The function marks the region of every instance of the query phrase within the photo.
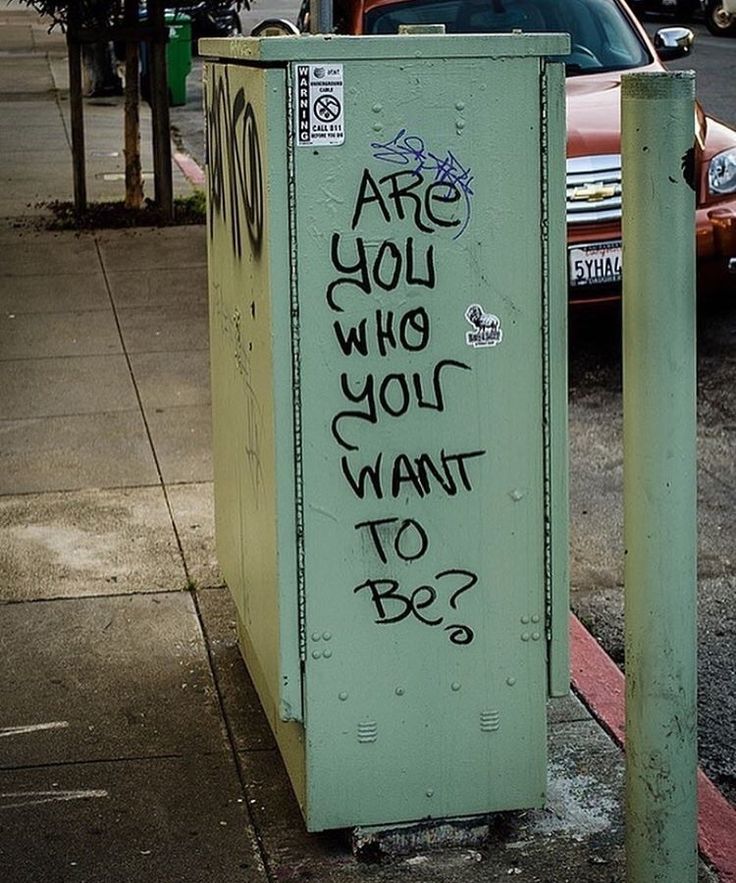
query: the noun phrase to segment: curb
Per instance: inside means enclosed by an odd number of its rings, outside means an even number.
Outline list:
[[[608,732],[619,746],[623,748],[625,739],[625,676],[575,615],[571,613],[570,628],[572,683],[574,689],[594,716]],[[716,871],[722,883],[736,883],[736,811],[699,767],[697,775],[698,805],[698,840],[701,854]]]
[[[205,182],[205,175],[204,171],[194,159],[187,154],[175,150],[172,157],[174,161],[186,178],[193,186],[200,187],[204,186]]]

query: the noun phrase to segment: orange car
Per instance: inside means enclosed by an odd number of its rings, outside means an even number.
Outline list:
[[[517,30],[532,32],[570,32],[573,52],[565,59],[567,75],[567,200],[569,301],[573,302],[603,301],[620,297],[621,233],[620,74],[636,70],[662,71],[662,61],[689,55],[693,34],[685,28],[660,28],[652,42],[626,5],[617,0],[334,0],[335,31],[350,34],[397,34],[400,25],[443,24],[447,33],[490,33]],[[697,259],[698,289],[701,294],[729,290],[736,280],[736,171],[736,132],[704,113],[698,104],[696,114]],[[298,24],[305,29],[304,11]]]

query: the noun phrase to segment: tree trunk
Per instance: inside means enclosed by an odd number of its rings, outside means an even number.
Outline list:
[[[139,43],[132,41],[126,44],[125,86],[124,97],[125,137],[125,204],[127,208],[140,209],[143,203],[143,185],[140,154],[140,131],[139,114],[140,100],[139,77]],[[135,28],[138,22],[138,0],[125,0],[124,19],[127,27]]]
[[[173,218],[173,187],[168,82],[166,58],[166,43],[155,38],[150,44],[150,99],[152,114],[152,125],[154,160],[155,198],[163,220],[170,222]],[[164,0],[149,0],[148,5],[150,21],[157,33],[166,34]]]
[[[77,21],[72,21],[70,11],[70,20],[66,35],[67,41],[70,97],[71,139],[74,203],[76,215],[85,212],[87,203],[86,186],[85,151],[83,108],[81,46],[76,36]]]

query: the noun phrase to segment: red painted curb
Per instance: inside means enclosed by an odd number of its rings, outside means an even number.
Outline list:
[[[203,170],[192,157],[180,152],[174,152],[173,158],[189,182],[195,186],[203,186],[205,182],[205,175]]]
[[[577,618],[571,614],[570,626],[572,681],[575,690],[594,715],[619,745],[623,747],[625,728],[625,676]],[[704,773],[698,769],[698,830],[700,851],[717,872],[722,883],[736,883],[736,811]]]

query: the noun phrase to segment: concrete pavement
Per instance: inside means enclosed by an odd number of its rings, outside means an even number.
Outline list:
[[[203,227],[56,234],[25,223],[46,213],[39,200],[70,198],[71,182],[62,85],[45,71],[63,67],[63,46],[29,13],[17,6],[0,8],[0,112],[34,149],[8,149],[16,142],[3,124],[3,188],[0,200],[0,698],[0,877],[13,883],[126,881],[180,883],[294,880],[335,881],[531,881],[609,883],[623,879],[621,751],[575,698],[550,703],[550,777],[548,806],[540,811],[502,814],[490,820],[487,841],[475,848],[420,850],[374,863],[355,861],[345,832],[307,836],[271,735],[236,645],[234,613],[214,556],[210,446],[205,248]],[[90,158],[106,169],[119,167],[111,153],[122,138],[120,109],[114,101],[87,102]],[[95,180],[92,198],[120,197],[119,187],[103,175]],[[700,880],[716,879],[703,864]]]

